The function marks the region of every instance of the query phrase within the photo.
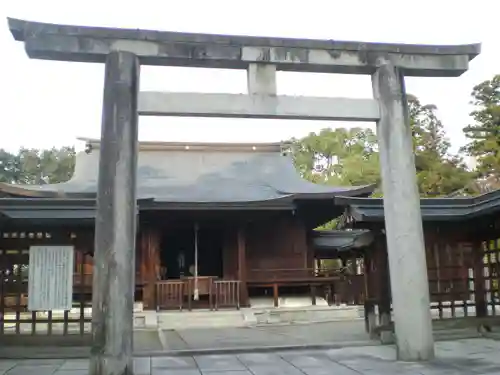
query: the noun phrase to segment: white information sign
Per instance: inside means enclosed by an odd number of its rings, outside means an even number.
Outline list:
[[[72,309],[73,279],[74,257],[74,246],[31,246],[29,253],[29,270],[28,293],[28,310],[33,311],[68,310]]]

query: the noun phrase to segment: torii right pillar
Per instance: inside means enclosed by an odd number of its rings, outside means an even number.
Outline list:
[[[388,59],[380,59],[372,78],[374,97],[379,102],[380,118],[377,124],[377,134],[379,145],[384,205],[385,225],[391,285],[398,359],[405,361],[426,361],[434,358],[434,346],[430,308],[430,300],[419,194],[417,186],[415,162],[403,72]]]

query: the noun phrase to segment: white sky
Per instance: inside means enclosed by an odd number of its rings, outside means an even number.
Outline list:
[[[455,150],[465,142],[461,129],[469,123],[470,93],[474,85],[500,72],[500,50],[498,40],[498,15],[500,11],[500,0],[422,0],[411,2],[396,0],[359,0],[355,1],[310,0],[306,1],[274,0],[235,1],[231,0],[184,0],[180,1],[140,0],[88,0],[84,1],[50,0],[2,0],[0,4],[0,42],[2,57],[0,61],[0,88],[2,92],[0,114],[2,130],[0,148],[14,150],[21,146],[32,147],[49,147],[75,144],[77,136],[100,137],[101,106],[104,65],[31,60],[25,55],[22,44],[13,40],[6,23],[7,16],[37,21],[83,25],[142,28],[175,31],[238,34],[379,42],[444,44],[483,43],[483,53],[471,62],[470,71],[459,78],[407,78],[407,90],[423,102],[436,104]],[[166,118],[140,118],[140,140],[178,141],[269,142],[302,136],[325,127],[345,126],[345,123],[325,122]],[[230,71],[157,67],[142,67],[141,90],[154,90],[242,93],[246,91],[246,75],[244,71]],[[279,94],[356,97],[372,97],[369,76],[360,76],[290,73],[278,73]]]

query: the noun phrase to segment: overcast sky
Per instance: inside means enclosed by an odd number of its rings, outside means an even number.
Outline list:
[[[310,0],[306,1],[274,0],[192,0],[172,1],[148,0],[89,0],[83,1],[43,0],[0,1],[0,43],[2,54],[0,77],[2,94],[0,111],[2,130],[0,148],[14,150],[20,147],[48,147],[76,144],[76,136],[100,137],[101,107],[104,65],[31,60],[26,56],[21,43],[14,41],[7,28],[6,16],[37,21],[83,25],[154,29],[173,31],[312,38],[377,42],[443,44],[482,43],[482,54],[471,63],[469,72],[458,78],[407,78],[407,90],[423,102],[436,104],[455,150],[465,142],[461,129],[469,123],[470,93],[474,85],[500,72],[500,46],[498,34],[498,15],[500,11],[500,0],[464,0],[460,2],[449,0],[422,0],[404,2],[400,0],[360,0],[354,1]],[[302,136],[325,127],[346,126],[344,123],[326,122],[167,118],[140,118],[140,140],[178,141],[269,142]],[[244,71],[232,71],[155,67],[142,67],[141,90],[154,90],[242,93],[246,91],[246,76]],[[361,76],[292,73],[278,73],[278,94],[323,96],[372,97],[370,77]]]

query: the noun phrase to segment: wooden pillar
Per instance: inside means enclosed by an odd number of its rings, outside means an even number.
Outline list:
[[[161,264],[160,255],[160,236],[159,231],[155,228],[149,228],[142,231],[140,239],[141,261],[141,270],[142,282],[144,283],[143,290],[143,302],[144,308],[149,310],[156,309],[156,298],[155,294],[156,288],[156,283],[160,278],[160,268]]]
[[[379,324],[383,327],[380,338],[383,343],[388,343],[392,341],[392,332],[386,328],[391,325],[391,294],[390,279],[387,248],[386,243],[383,235],[377,236],[375,245],[376,247],[377,267],[378,289],[378,302]]]
[[[365,326],[366,332],[370,334],[370,338],[375,338],[376,334],[375,331],[377,324],[376,319],[375,302],[375,298],[376,284],[373,279],[374,273],[372,272],[373,264],[372,260],[374,255],[375,247],[373,243],[365,252],[364,257],[364,273],[365,295],[364,305],[365,315]]]
[[[485,284],[484,269],[484,256],[483,245],[482,241],[475,241],[473,244],[473,248],[474,280],[474,293],[475,303],[476,317],[487,317],[487,305]]]
[[[247,284],[246,282],[247,278],[246,255],[246,251],[245,230],[243,226],[238,227],[237,238],[238,260],[238,276],[240,283],[240,305],[244,307],[249,306],[248,291]]]
[[[101,141],[98,180],[94,270],[93,275],[92,326],[92,344],[89,369],[89,375],[125,375],[133,373],[133,315],[135,280],[136,219],[137,215],[136,194],[137,161],[138,153],[138,113],[137,108],[139,84],[139,59],[133,53],[121,51],[113,51],[106,57]]]

